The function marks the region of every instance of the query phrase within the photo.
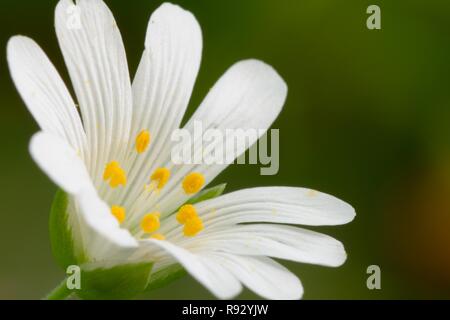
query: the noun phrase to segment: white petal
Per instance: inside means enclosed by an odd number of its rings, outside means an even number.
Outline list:
[[[155,240],[148,240],[147,243],[150,246],[157,246],[162,248],[175,258],[192,276],[216,296],[222,299],[229,299],[235,296],[240,292],[242,288],[239,282],[229,271],[212,259],[205,258],[194,254],[182,248],[165,241]]]
[[[164,3],[150,17],[145,43],[145,49],[135,78],[133,82],[133,105],[132,138],[144,129],[151,133],[152,141],[147,152],[137,156],[134,150],[130,150],[133,157],[129,166],[133,168],[128,175],[129,184],[132,189],[126,192],[133,193],[140,191],[154,168],[162,165],[160,159],[165,160],[170,152],[170,146],[168,142],[174,129],[178,129],[188,104],[200,65],[202,48],[202,37],[200,27],[192,14],[175,5]]]
[[[259,187],[240,190],[206,201],[202,202],[197,205],[197,209],[204,219],[209,222],[209,228],[215,228],[233,224],[249,222],[266,222],[296,224],[316,226],[325,225],[336,225],[345,224],[353,220],[355,216],[355,211],[350,205],[339,199],[333,196],[310,189],[291,187]]]
[[[125,258],[132,254],[138,246],[137,240],[130,234],[128,230],[121,228],[118,222],[111,213],[110,209],[105,202],[100,199],[93,188],[89,188],[84,190],[79,194],[75,195],[75,199],[82,219],[81,221],[83,230],[82,234],[84,238],[82,241],[85,245],[87,250],[86,254],[94,261],[109,261],[110,265],[119,264],[123,263]]]
[[[61,0],[56,7],[55,16],[55,23],[56,31],[62,52],[77,96],[92,154],[91,161],[88,168],[96,183],[100,181],[103,166],[108,162],[113,160],[122,161],[125,153],[124,146],[128,143],[131,120],[132,104],[131,86],[125,52],[122,39],[112,14],[102,0],[78,0],[76,5],[70,0]]]
[[[73,197],[75,209],[72,213],[69,221],[73,222],[73,227],[79,226],[75,231],[76,235],[82,238],[79,239],[90,258],[94,260],[111,258],[117,255],[124,255],[121,251],[137,247],[139,243],[125,230],[120,228],[118,221],[112,215],[109,208],[98,196],[91,182],[83,162],[71,147],[57,137],[41,132],[34,135],[30,144],[31,155],[45,173],[59,186]]]
[[[299,262],[335,267],[342,265],[346,259],[346,253],[342,243],[331,237],[320,233],[295,227],[280,225],[261,224],[239,225],[229,228],[221,230],[210,230],[206,221],[205,224],[205,230],[194,238],[184,241],[182,245],[187,246],[193,249],[200,248],[207,250],[225,252],[242,255],[263,256],[267,256]]]
[[[12,77],[19,91],[29,110],[38,123],[42,130],[57,136],[66,141],[74,148],[78,150],[82,155],[85,147],[86,139],[81,122],[74,103],[63,81],[58,73],[43,51],[33,40],[23,36],[15,36],[10,39],[7,46],[7,53],[8,61]]]
[[[33,158],[42,170],[59,186],[65,191],[72,194],[76,194],[80,192],[90,184],[90,180],[83,162],[73,149],[65,142],[59,138],[51,134],[40,132],[32,137],[30,144],[30,152]]]
[[[217,262],[230,271],[248,288],[266,299],[279,300],[281,299],[288,300],[300,299],[303,294],[303,288],[299,279],[283,266],[269,258],[261,257],[255,257],[241,256],[226,254],[216,254]]]
[[[284,81],[272,67],[261,61],[255,60],[244,60],[233,65],[218,81],[208,94],[198,109],[191,118],[185,128],[191,130],[194,121],[198,121],[202,122],[204,130],[213,127],[220,129],[268,129],[280,112],[285,101],[287,93],[287,87]]]
[[[191,136],[194,136],[193,129],[195,121],[202,123],[203,131],[213,128],[223,131],[228,137],[233,134],[224,130],[229,129],[260,129],[255,137],[250,137],[248,146],[252,145],[273,122],[281,110],[287,94],[287,86],[283,80],[272,67],[260,61],[254,60],[247,60],[236,63],[223,75],[209,93],[201,105],[184,128],[191,132]],[[225,168],[227,164],[200,164],[173,166],[169,158],[166,165],[173,168],[172,176],[165,188],[164,194],[159,197],[158,202],[163,212],[169,213],[188,198],[181,188],[182,179],[190,172],[198,172],[203,173],[207,184]],[[236,156],[245,151],[245,147],[240,146]],[[149,207],[155,203],[148,203]]]

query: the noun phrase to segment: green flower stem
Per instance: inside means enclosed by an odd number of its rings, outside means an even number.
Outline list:
[[[72,294],[72,291],[67,288],[66,279],[64,279],[61,283],[50,292],[44,299],[47,300],[63,300],[68,297]]]

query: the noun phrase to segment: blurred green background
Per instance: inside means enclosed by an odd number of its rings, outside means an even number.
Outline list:
[[[289,95],[283,111],[273,127],[280,129],[280,170],[277,176],[259,176],[259,166],[232,166],[216,180],[228,182],[228,191],[256,185],[282,185],[311,187],[337,196],[352,204],[358,210],[355,221],[345,226],[317,228],[343,241],[349,258],[343,267],[335,269],[291,263],[286,263],[301,279],[305,288],[305,299],[450,298],[450,50],[449,1],[280,0],[188,0],[175,2],[194,13],[202,27],[204,39],[203,62],[189,110],[193,111],[216,80],[232,63],[245,58],[259,58],[274,66],[288,83]],[[19,97],[11,82],[5,59],[6,40],[13,34],[22,34],[32,37],[42,46],[69,84],[68,78],[53,30],[53,11],[57,1],[2,0],[0,15],[0,170],[0,299],[33,299],[42,297],[65,276],[51,257],[47,226],[49,208],[56,188],[31,160],[27,148],[30,137],[38,128]],[[106,0],[116,18],[124,39],[132,75],[136,69],[142,50],[147,21],[151,13],[162,2],[150,0]],[[213,298],[210,294],[189,276],[151,294],[149,298]],[[369,4],[379,4],[382,15],[382,30],[368,30],[366,9]],[[381,267],[381,290],[368,291],[366,268],[373,263]],[[239,298],[256,298],[246,290]]]

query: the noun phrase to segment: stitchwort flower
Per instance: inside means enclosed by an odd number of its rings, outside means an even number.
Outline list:
[[[351,221],[355,214],[351,206],[332,196],[308,189],[292,187],[263,187],[246,189],[222,195],[223,187],[204,189],[226,166],[226,164],[196,164],[176,165],[171,162],[170,138],[173,131],[179,129],[199,70],[202,48],[201,30],[194,16],[176,5],[164,4],[153,13],[149,21],[144,51],[135,77],[131,83],[122,39],[112,14],[102,0],[61,0],[56,7],[55,18],[56,33],[77,99],[76,104],[60,76],[40,47],[32,40],[23,36],[14,36],[7,45],[8,61],[12,77],[25,103],[42,130],[31,138],[30,152],[37,164],[61,189],[55,198],[50,218],[52,249],[59,264],[64,267],[75,264],[81,267],[81,289],[76,291],[81,298],[130,298],[141,292],[164,284],[183,269],[219,298],[235,297],[244,285],[261,296],[270,299],[300,299],[304,291],[299,279],[273,258],[334,267],[340,266],[347,258],[342,244],[331,237],[295,226],[341,225]],[[269,128],[281,110],[287,94],[287,85],[272,67],[258,60],[245,60],[235,64],[218,80],[184,128],[192,131],[193,121],[200,121],[204,128],[229,129]],[[66,296],[61,286],[51,298]],[[248,142],[252,145],[259,136]]]

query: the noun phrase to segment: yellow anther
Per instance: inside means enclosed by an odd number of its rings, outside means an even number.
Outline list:
[[[154,233],[156,234],[151,235],[150,238],[158,240],[165,240],[165,236],[159,233]]]
[[[151,137],[149,131],[145,130],[143,130],[136,136],[135,146],[137,153],[142,153],[146,150],[150,143]]]
[[[194,206],[190,204],[185,204],[187,205],[183,205],[179,210],[176,216],[177,221],[181,224],[184,224],[189,220],[193,218],[197,217],[197,212]]]
[[[204,229],[203,223],[201,219],[197,216],[193,218],[186,221],[186,223],[184,225],[183,232],[185,236],[190,237],[197,235],[200,231]]]
[[[117,161],[113,161],[109,163],[108,163],[105,168],[103,176],[103,179],[106,180],[110,179],[112,177],[114,169],[117,167],[119,167],[119,163]]]
[[[157,181],[158,182],[157,187],[157,189],[161,189],[165,186],[168,181],[170,177],[170,170],[166,168],[157,168],[153,173],[151,176],[151,180],[153,181]]]
[[[205,179],[203,175],[199,173],[189,173],[184,179],[182,183],[182,186],[186,194],[193,194],[198,192],[203,186],[205,182]]]
[[[125,186],[127,181],[126,175],[124,170],[122,169],[117,161],[112,161],[106,165],[103,176],[103,180],[107,181],[108,180],[111,187],[114,188],[120,185]]]
[[[144,216],[141,222],[141,229],[146,233],[152,233],[156,231],[160,228],[160,219],[159,221],[160,213],[158,212],[153,212]]]
[[[120,224],[124,221],[126,217],[126,213],[125,208],[124,208],[120,206],[112,206],[111,209],[111,213],[113,214]]]

